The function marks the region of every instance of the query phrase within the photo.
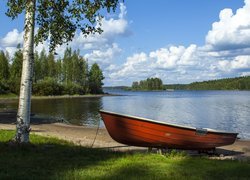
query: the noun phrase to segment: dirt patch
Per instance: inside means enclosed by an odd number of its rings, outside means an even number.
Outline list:
[[[87,147],[102,148],[104,148],[116,151],[139,150],[143,150],[147,151],[147,148],[144,148],[129,146],[115,142],[109,135],[106,129],[102,128],[99,129],[95,128],[81,126],[69,125],[61,123],[54,123],[50,124],[32,124],[31,127],[32,131],[30,132],[32,133],[48,137],[57,137],[57,138],[73,142],[73,143]],[[4,124],[0,123],[0,129],[10,130],[14,130],[15,128],[15,124]]]

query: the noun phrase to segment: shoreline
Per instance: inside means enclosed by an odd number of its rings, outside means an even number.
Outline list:
[[[105,128],[97,128],[82,126],[73,125],[69,125],[61,123],[52,123],[44,124],[31,124],[31,129],[32,129],[31,133],[47,137],[54,137],[74,143],[74,144],[86,147],[100,148],[109,150],[114,151],[119,151],[128,152],[132,151],[147,152],[148,149],[146,147],[142,147],[128,146],[117,142],[112,139]],[[192,151],[188,150],[184,152],[192,156],[207,156],[212,159],[217,159],[224,160],[226,159],[243,161],[250,160],[250,140],[243,140],[239,139],[241,140],[236,140],[234,144],[220,147],[216,148],[216,154],[214,155],[200,154],[196,151]],[[0,129],[5,130],[15,130],[15,124],[5,123],[0,123]]]
[[[47,137],[56,137],[56,138],[72,142],[72,143],[86,147],[101,148],[105,148],[119,151],[136,150],[143,149],[147,150],[145,148],[129,146],[122,144],[119,143],[113,140],[109,135],[106,129],[104,128],[97,128],[84,126],[70,125],[62,123],[58,123],[42,124],[31,124],[31,133]],[[14,123],[10,124],[8,124],[0,123],[0,129],[3,130],[15,130],[16,127]]]
[[[31,116],[31,125],[32,133],[40,135],[47,137],[54,137],[68,141],[72,142],[77,145],[80,145],[86,147],[100,148],[109,150],[114,151],[134,151],[147,152],[148,149],[144,147],[126,146],[128,145],[121,144],[113,140],[105,128],[92,127],[67,124],[56,121],[46,118],[40,118],[35,116]],[[212,155],[202,154],[214,159],[224,159],[250,160],[250,139],[237,139],[235,143],[231,145],[216,148],[216,154]],[[4,111],[0,111],[0,129],[9,130],[15,130],[16,128],[15,124],[16,120],[16,112],[12,111]],[[202,156],[196,151],[184,151],[188,154],[192,156]],[[92,97],[97,97],[95,96],[89,96]]]
[[[60,95],[50,96],[52,95],[48,96],[33,96],[32,95],[31,100],[50,99],[65,99],[82,98],[98,98],[108,96],[123,96],[118,94],[112,94],[106,93],[104,94],[94,94],[78,95]],[[20,98],[18,96],[12,97],[14,96],[10,97],[1,97],[0,95],[0,103],[8,101],[8,102],[11,101],[16,101]]]

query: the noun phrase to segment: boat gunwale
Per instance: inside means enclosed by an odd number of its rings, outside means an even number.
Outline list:
[[[146,118],[135,116],[129,115],[118,113],[113,112],[111,111],[107,111],[102,109],[98,111],[102,113],[110,114],[123,117],[135,119],[141,121],[143,121],[157,124],[170,126],[184,129],[193,130],[195,131],[200,130],[205,130],[210,133],[214,133],[227,134],[232,134],[237,135],[240,133],[233,132],[229,132],[221,130],[217,130],[209,128],[197,128],[189,126],[180,125],[158,121]]]

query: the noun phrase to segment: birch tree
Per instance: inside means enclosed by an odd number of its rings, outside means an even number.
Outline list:
[[[24,29],[23,46],[23,58],[21,82],[20,89],[19,104],[17,116],[17,120],[15,140],[18,143],[29,143],[30,121],[31,96],[34,56],[34,44],[48,40],[50,44],[50,51],[53,52],[57,46],[72,40],[78,28],[85,36],[95,33],[100,33],[102,32],[100,24],[102,15],[105,11],[115,10],[119,0],[53,0],[55,1],[47,0],[8,0],[7,3],[8,8],[6,15],[14,19],[20,14],[24,13],[25,15]],[[38,29],[37,34],[34,34],[35,24]]]

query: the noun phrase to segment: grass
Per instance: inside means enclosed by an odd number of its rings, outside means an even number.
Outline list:
[[[0,99],[10,99],[8,98],[15,99],[19,97],[17,95],[12,93],[7,93],[9,94],[0,94]]]
[[[227,160],[210,160],[205,158],[195,157],[190,157],[186,155],[178,153],[174,153],[166,155],[135,153],[112,152],[99,149],[94,149],[77,146],[71,143],[53,138],[49,138],[31,134],[31,145],[20,146],[12,145],[8,142],[14,135],[14,131],[0,130],[0,179],[248,179],[250,176],[250,162],[243,162]]]
[[[47,96],[38,96],[34,95],[33,94],[32,99],[57,99],[74,98],[83,98],[87,97],[85,98],[92,97],[98,97],[107,96],[107,94],[88,94],[80,95],[77,94],[73,95],[63,95]],[[0,100],[16,100],[18,99],[18,95],[10,93],[8,94],[0,94]]]

